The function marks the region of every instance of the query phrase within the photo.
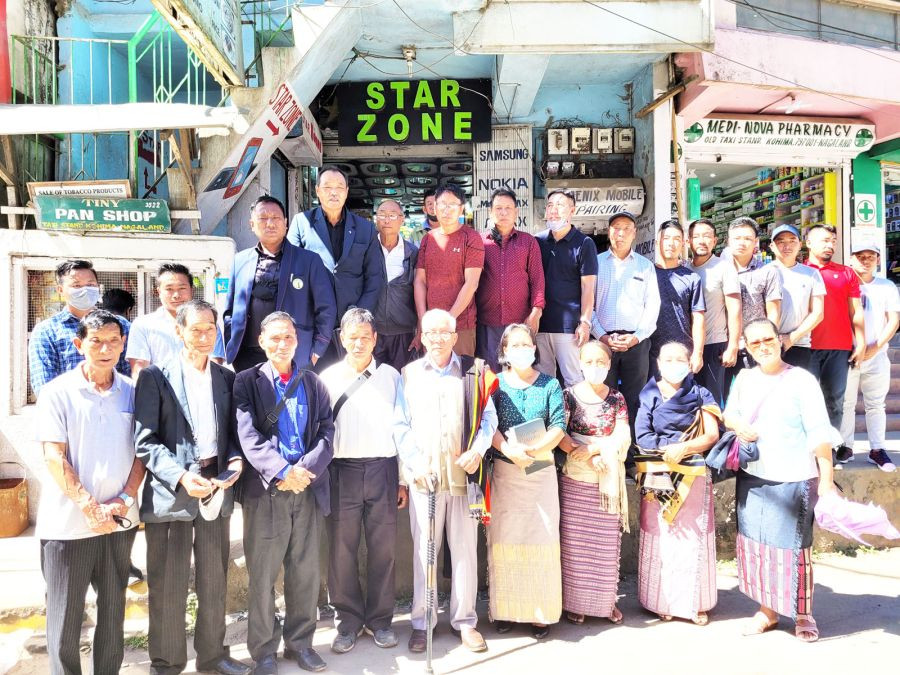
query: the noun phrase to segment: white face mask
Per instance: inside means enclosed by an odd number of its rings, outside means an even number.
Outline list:
[[[100,291],[99,287],[93,286],[83,286],[83,287],[72,289],[66,292],[66,297],[67,303],[75,309],[83,311],[93,308],[100,301]]]
[[[567,220],[563,219],[564,220],[546,220],[546,224],[549,229],[554,232],[560,231],[566,228],[568,224]]]
[[[605,380],[609,372],[609,368],[598,366],[581,365],[581,369],[586,381],[592,385],[599,385],[605,382]]]
[[[675,385],[679,384],[687,377],[690,372],[690,368],[689,364],[681,362],[671,362],[659,365],[660,374],[662,378],[671,384]]]
[[[515,347],[507,350],[505,355],[506,359],[510,366],[516,369],[523,369],[532,365],[535,359],[535,347]]]

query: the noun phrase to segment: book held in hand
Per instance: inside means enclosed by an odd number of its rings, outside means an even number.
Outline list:
[[[510,428],[507,432],[507,437],[509,441],[519,443],[525,445],[537,445],[542,441],[546,432],[546,428],[543,419],[537,418]],[[547,467],[554,465],[554,459],[552,449],[549,449],[537,456],[533,458],[533,463],[524,469],[526,474],[530,474]]]

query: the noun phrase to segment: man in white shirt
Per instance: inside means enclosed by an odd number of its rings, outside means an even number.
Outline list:
[[[344,359],[324,370],[320,377],[329,391],[335,425],[334,456],[329,467],[332,509],[329,524],[330,551],[328,573],[329,598],[335,609],[335,620],[338,632],[332,644],[332,651],[344,654],[352,649],[363,630],[372,635],[377,646],[387,648],[395,646],[399,640],[391,626],[395,601],[394,571],[398,509],[406,506],[408,495],[406,485],[400,486],[397,453],[392,434],[392,413],[400,375],[391,365],[374,361],[373,352],[377,338],[373,315],[363,308],[350,308],[342,318],[340,329],[341,341],[346,353]],[[359,581],[358,552],[362,528],[365,528],[367,591],[364,597]]]
[[[147,469],[141,500],[141,518],[145,525],[149,596],[149,638],[150,672],[161,675],[180,673],[187,664],[186,637],[184,621],[193,552],[198,611],[194,639],[197,671],[212,671],[226,675],[249,675],[250,667],[230,658],[224,645],[226,580],[230,546],[230,518],[233,508],[233,491],[227,489],[237,481],[243,467],[241,450],[234,433],[233,371],[212,362],[210,356],[216,340],[217,312],[211,304],[201,300],[190,300],[180,305],[175,317],[176,330],[183,347],[173,360],[148,366],[137,383],[135,398],[135,435],[137,456]]]
[[[476,630],[477,552],[478,521],[470,515],[467,474],[476,473],[497,429],[497,416],[492,398],[488,398],[482,410],[470,410],[473,420],[481,419],[476,432],[469,440],[469,429],[464,429],[466,406],[464,381],[467,375],[462,359],[453,352],[457,337],[455,317],[443,310],[433,309],[425,313],[422,319],[423,342],[427,355],[404,368],[395,404],[393,436],[410,485],[410,522],[412,531],[414,558],[414,587],[411,614],[412,632],[408,646],[411,652],[420,653],[426,650],[425,586],[429,491],[435,491],[435,532],[443,532],[446,524],[447,540],[454,561],[450,607],[452,629],[459,632],[463,646],[474,652],[484,651],[487,646],[481,634]]]
[[[782,358],[785,362],[808,370],[811,353],[811,331],[823,320],[826,289],[820,271],[814,268],[797,262],[798,255],[801,249],[800,233],[794,226],[786,224],[776,227],[772,234],[770,248],[776,259],[774,264],[781,273],[782,289],[782,300],[778,332],[782,343]]]
[[[81,673],[80,639],[86,592],[91,585],[96,593],[96,625],[92,647],[93,673],[118,673],[124,656],[123,624],[130,555],[138,521],[136,495],[144,475],[144,467],[135,457],[133,433],[134,388],[130,379],[114,371],[124,347],[124,330],[117,317],[106,310],[91,310],[80,319],[72,342],[84,360],[72,369],[56,377],[41,389],[37,404],[37,440],[41,443],[47,470],[41,493],[35,535],[40,540],[41,568],[47,584],[47,649],[52,673]]]
[[[131,375],[133,380],[137,381],[140,370],[152,364],[161,365],[178,355],[182,349],[182,342],[176,332],[175,316],[178,308],[193,298],[193,278],[186,266],[178,263],[164,263],[157,269],[157,291],[161,306],[155,311],[137,318],[133,321],[125,355],[131,367]],[[224,359],[224,344],[220,333],[217,328],[215,343],[211,356],[216,363],[222,363]]]
[[[719,404],[724,405],[725,369],[736,362],[741,328],[741,291],[736,270],[713,253],[717,242],[714,225],[709,219],[702,218],[693,222],[689,228],[689,243],[693,258],[685,265],[701,277],[706,307],[705,322],[705,343],[703,353],[703,366],[697,375],[697,381],[713,394]]]
[[[622,393],[627,405],[630,428],[634,439],[634,421],[638,407],[640,391],[647,382],[649,373],[650,336],[655,332],[660,308],[660,297],[654,262],[632,250],[636,234],[635,216],[621,211],[610,218],[609,225],[609,249],[597,256],[598,262],[595,308],[591,333],[610,348],[612,355],[611,367],[605,382]]]
[[[849,371],[842,416],[841,432],[845,446],[852,448],[855,428],[857,393],[861,388],[865,408],[867,433],[870,446],[869,461],[877,465],[882,471],[893,472],[896,467],[884,450],[886,425],[885,400],[890,388],[891,364],[888,355],[889,344],[900,324],[900,295],[894,283],[886,279],[874,276],[880,262],[880,251],[875,244],[858,243],[854,245],[850,265],[859,277],[864,317],[866,348],[860,365],[851,367]]]

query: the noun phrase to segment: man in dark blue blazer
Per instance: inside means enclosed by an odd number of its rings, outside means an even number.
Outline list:
[[[140,509],[141,519],[145,524],[149,597],[149,635],[150,673],[174,675],[183,671],[187,662],[184,621],[193,552],[198,609],[194,642],[197,671],[213,671],[227,675],[249,675],[250,667],[230,658],[224,645],[226,578],[230,547],[229,526],[233,505],[233,490],[229,489],[240,474],[244,463],[235,432],[233,399],[234,373],[211,360],[217,333],[215,308],[207,302],[193,299],[181,305],[175,315],[175,329],[183,344],[182,351],[165,363],[151,365],[142,370],[135,391],[135,445],[137,457],[147,469]],[[234,472],[229,478],[221,475],[226,469]]]
[[[223,319],[223,334],[226,345],[226,360],[238,372],[265,361],[266,357],[259,345],[260,325],[262,319],[274,311],[286,311],[296,322],[298,342],[295,359],[301,368],[316,363],[329,346],[337,317],[333,280],[319,256],[289,243],[286,239],[287,224],[283,205],[275,198],[265,195],[258,198],[251,208],[250,225],[259,242],[256,247],[243,250],[235,256]]]
[[[328,390],[312,371],[301,369],[294,357],[298,337],[291,315],[276,311],[263,319],[259,341],[268,361],[237,374],[234,393],[238,437],[248,464],[243,475],[242,496],[245,556],[249,580],[249,611],[247,645],[258,675],[277,674],[276,654],[283,636],[285,647],[284,657],[295,659],[301,668],[311,671],[325,670],[326,664],[311,646],[316,626],[319,585],[319,513],[330,514],[329,464],[333,455],[334,426]],[[283,564],[286,612],[282,625],[275,618],[275,581]]]
[[[317,254],[334,278],[337,306],[333,329],[337,329],[339,320],[350,306],[361,307],[374,313],[384,281],[382,270],[382,256],[375,226],[371,221],[356,215],[345,207],[348,195],[348,176],[337,166],[324,166],[318,174],[316,188],[320,206],[298,214],[293,218],[288,233],[288,242]],[[315,370],[319,371],[343,358],[344,352],[336,332],[329,348]]]

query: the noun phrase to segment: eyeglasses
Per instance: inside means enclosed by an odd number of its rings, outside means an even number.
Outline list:
[[[404,216],[401,214],[392,213],[390,214],[379,213],[375,215],[378,219],[385,220],[391,222],[396,222],[404,220]]]
[[[748,341],[746,344],[749,349],[757,349],[763,345],[768,346],[773,346],[779,343],[778,337],[769,337],[758,340],[752,341]]]
[[[444,341],[449,340],[452,336],[456,334],[455,332],[447,331],[428,331],[423,334],[431,341]]]
[[[451,203],[445,202],[436,202],[436,209],[444,211],[456,209],[462,207],[462,202],[455,202]]]

